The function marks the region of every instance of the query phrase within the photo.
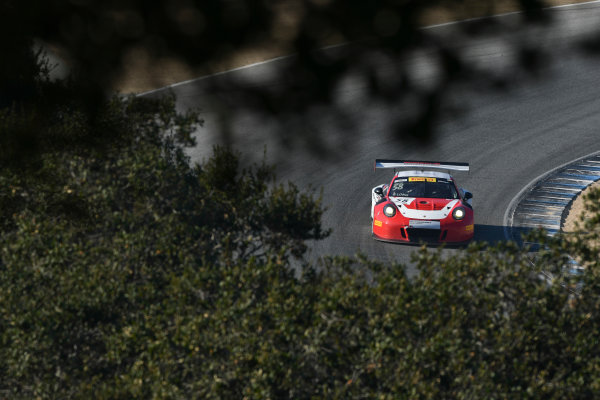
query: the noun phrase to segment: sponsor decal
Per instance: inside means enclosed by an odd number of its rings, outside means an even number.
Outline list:
[[[374,225],[380,227],[382,227],[382,221],[376,220],[374,220]]]
[[[465,230],[468,232],[470,232],[474,230],[474,225],[472,224],[470,225],[465,226]]]
[[[415,200],[415,198],[391,198],[391,199],[400,209],[403,205],[404,206],[406,207],[411,205]]]
[[[436,182],[437,180],[436,178],[424,177],[409,177],[409,182]]]

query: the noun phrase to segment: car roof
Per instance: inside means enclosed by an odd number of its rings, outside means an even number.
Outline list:
[[[396,173],[396,177],[431,177],[448,179],[452,179],[451,175],[445,172],[433,171],[409,170],[403,170],[405,171],[400,171]]]

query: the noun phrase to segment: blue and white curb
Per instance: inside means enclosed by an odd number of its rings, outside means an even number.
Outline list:
[[[578,195],[594,182],[600,181],[600,152],[596,152],[556,168],[537,178],[528,185],[514,198],[505,214],[504,222],[506,239],[515,241],[520,244],[527,244],[536,247],[536,243],[522,243],[522,234],[533,229],[544,228],[551,237],[561,231],[562,224],[566,218],[570,207],[572,203]],[[580,277],[584,272],[584,267],[569,256],[569,260],[562,268],[573,278]],[[553,273],[546,271],[541,271],[539,277],[551,283],[555,278]],[[581,280],[572,286],[563,284],[576,295],[582,285]],[[529,260],[535,265],[535,250]]]
[[[559,167],[542,176],[535,180],[517,195],[509,207],[505,216],[505,234],[508,240],[514,240],[520,242],[521,234],[536,228],[544,228],[551,236],[560,232],[562,224],[565,219],[569,207],[577,196],[591,184],[600,180],[600,153],[594,153]]]

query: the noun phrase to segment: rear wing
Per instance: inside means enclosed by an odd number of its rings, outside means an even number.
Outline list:
[[[470,168],[468,163],[446,162],[419,161],[401,160],[376,159],[375,162],[375,169],[380,168],[392,168],[396,169],[405,168],[422,169],[420,170],[431,169],[438,169],[460,171],[469,172]]]

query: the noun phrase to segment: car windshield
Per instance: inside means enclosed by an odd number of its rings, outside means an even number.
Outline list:
[[[450,180],[439,178],[409,177],[399,177],[394,180],[388,196],[395,197],[410,197],[429,198],[452,199],[459,199],[458,193],[454,185]]]

